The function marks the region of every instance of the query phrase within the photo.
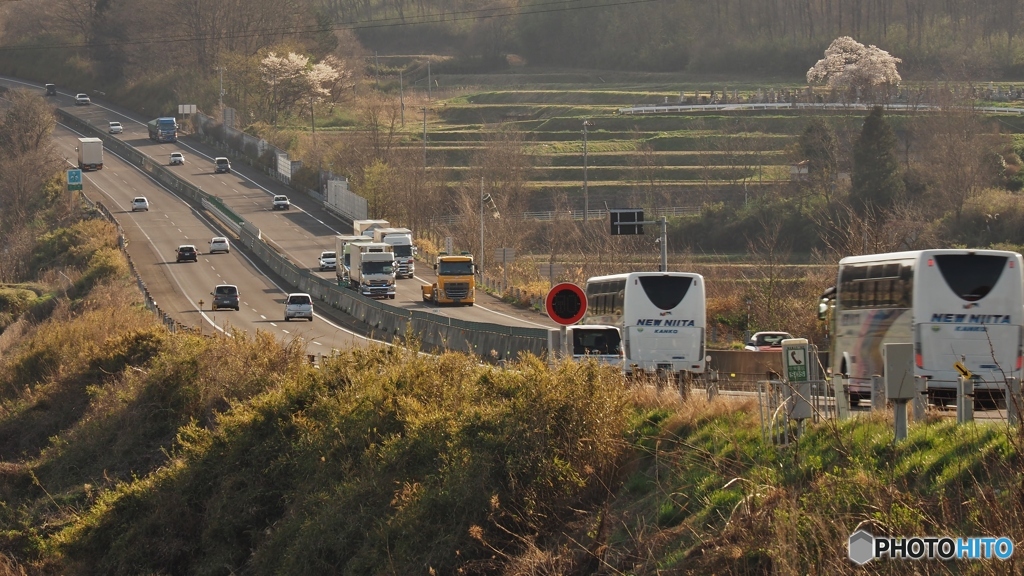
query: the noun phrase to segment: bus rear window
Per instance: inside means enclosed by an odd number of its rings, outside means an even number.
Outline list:
[[[1007,258],[1003,256],[968,254],[944,254],[934,256],[937,266],[950,289],[962,299],[969,302],[975,302],[986,296],[997,283],[1006,266]]]
[[[651,303],[661,310],[672,310],[681,302],[692,284],[693,278],[684,276],[639,276],[639,281]]]

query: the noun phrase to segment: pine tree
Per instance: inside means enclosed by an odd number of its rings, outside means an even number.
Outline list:
[[[903,199],[905,187],[899,172],[899,164],[897,154],[897,138],[894,130],[885,118],[881,107],[875,107],[866,119],[860,135],[854,146],[853,169],[851,179],[850,203],[854,210],[861,215],[886,211]]]
[[[800,154],[803,159],[808,161],[808,182],[811,190],[828,198],[830,197],[833,184],[838,172],[839,140],[833,128],[821,118],[814,118],[803,131],[799,139]]]

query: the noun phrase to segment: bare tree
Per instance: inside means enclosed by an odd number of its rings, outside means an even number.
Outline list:
[[[946,107],[924,121],[923,137],[925,141],[922,148],[921,160],[928,167],[930,196],[944,211],[951,211],[958,223],[966,203],[1002,174],[998,173],[1000,158],[998,152],[1006,146],[1007,140],[986,129],[977,113],[968,105]]]

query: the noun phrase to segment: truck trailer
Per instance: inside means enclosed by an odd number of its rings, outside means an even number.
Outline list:
[[[351,261],[352,242],[367,242],[366,236],[346,235],[336,235],[336,254],[337,260],[336,269],[336,275],[338,286],[350,286],[350,277],[349,272]]]
[[[373,230],[377,228],[385,228],[390,227],[390,223],[386,220],[353,220],[353,234],[367,237],[371,239],[373,238]]]
[[[79,138],[78,155],[78,165],[79,169],[84,171],[95,170],[101,170],[103,167],[103,144],[102,139],[91,137],[89,138]]]
[[[150,121],[147,123],[149,138],[157,142],[176,142],[178,125],[175,118],[171,117],[161,117]]]

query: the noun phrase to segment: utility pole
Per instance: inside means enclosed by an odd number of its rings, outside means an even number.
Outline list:
[[[400,69],[400,101],[401,121],[401,125],[404,129],[404,113],[405,109],[404,98],[404,86],[403,73]]]
[[[218,67],[217,69],[219,73],[219,106],[222,111],[223,109],[223,93],[224,95],[223,86],[223,67]]]
[[[481,175],[480,184],[480,231],[481,235],[480,252],[477,259],[478,265],[478,270],[481,280],[483,279],[484,247],[485,238],[484,227],[484,206],[485,202],[484,195],[484,177]]]
[[[583,181],[584,207],[583,220],[585,224],[588,220],[589,205],[588,184],[588,145],[587,143],[588,127],[592,125],[587,118],[583,122]]]
[[[432,101],[432,96],[431,89],[432,91],[431,80],[430,61],[428,57],[428,102]]]
[[[426,120],[427,108],[423,107],[422,109],[423,113],[423,157],[424,173],[426,172],[427,166],[427,124]]]

